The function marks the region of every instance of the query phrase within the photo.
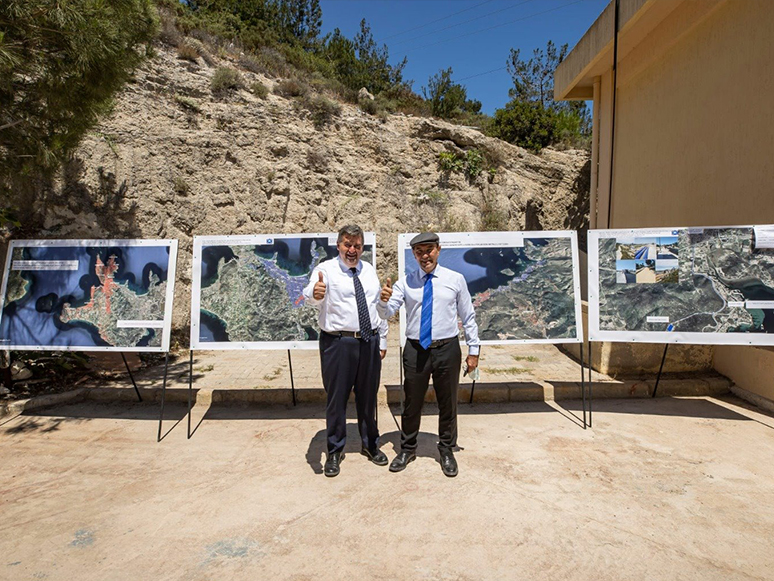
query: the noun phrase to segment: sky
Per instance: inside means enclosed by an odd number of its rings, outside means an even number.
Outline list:
[[[451,66],[453,70],[453,80],[467,87],[468,98],[481,101],[483,112],[491,115],[508,101],[508,91],[513,85],[505,66],[511,48],[520,49],[520,57],[527,61],[536,47],[544,50],[549,39],[559,46],[567,42],[571,50],[601,13],[610,0],[320,0],[323,14],[323,35],[338,27],[347,38],[354,38],[359,29],[361,19],[365,18],[378,45],[387,44],[391,64],[397,64],[405,55],[408,59],[403,79],[413,80],[413,88],[419,95],[431,76]]]

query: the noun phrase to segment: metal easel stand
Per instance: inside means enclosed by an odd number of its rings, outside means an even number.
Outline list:
[[[292,366],[291,353],[290,349],[287,350],[288,359],[290,374],[291,386],[292,396],[292,400],[293,406],[296,406],[296,396],[294,384],[293,370]]]
[[[667,343],[665,346],[661,362],[653,392],[651,398],[655,398],[665,361],[669,344]]]
[[[584,366],[584,356],[583,341],[581,341],[580,346],[581,379],[582,406],[583,414],[583,430],[587,429],[586,395],[585,371]]]
[[[469,405],[473,403],[473,399],[476,382],[477,381],[473,380],[471,390],[469,401]],[[481,350],[479,346],[479,348],[479,365],[480,363],[480,358]]]
[[[169,354],[168,351],[165,355],[165,360],[164,373],[162,387],[161,397],[160,414],[157,439],[157,443],[161,441],[162,425],[164,415],[165,397],[167,380],[168,370],[168,364]]]
[[[128,364],[127,360],[123,352],[120,353],[124,362],[130,378],[138,398],[138,401],[141,402],[143,401],[130,368]]]

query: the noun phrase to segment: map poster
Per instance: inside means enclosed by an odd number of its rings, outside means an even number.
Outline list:
[[[0,348],[18,350],[130,351],[165,352],[169,350],[177,245],[177,240],[18,240],[10,242],[0,294],[2,301],[0,316]]]
[[[661,228],[589,231],[589,336],[594,341],[636,341],[658,343],[774,345],[774,226],[730,226],[720,227]]]
[[[317,308],[306,304],[302,292],[315,266],[325,260],[337,258],[337,233],[317,233],[313,234],[274,234],[239,236],[194,236],[191,328],[191,348],[201,350],[318,348],[319,329]],[[365,233],[363,260],[375,265],[375,233]]]
[[[464,274],[475,309],[481,344],[554,343],[582,342],[581,309],[577,236],[575,231],[536,231],[532,232],[495,232],[439,233],[441,249],[438,264]],[[401,234],[398,241],[399,271],[406,275],[419,268],[408,243],[416,234]],[[401,341],[405,339],[405,309],[401,308]],[[464,340],[462,330],[460,336]]]

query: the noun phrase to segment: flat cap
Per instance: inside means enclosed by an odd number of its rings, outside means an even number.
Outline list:
[[[412,248],[416,245],[421,244],[439,244],[439,237],[436,233],[430,232],[423,232],[411,239],[410,244]]]

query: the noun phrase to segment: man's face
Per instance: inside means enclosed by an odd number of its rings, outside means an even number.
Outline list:
[[[361,237],[344,235],[341,241],[337,243],[337,247],[341,259],[348,268],[356,267],[363,252],[363,242]]]
[[[426,244],[418,244],[413,247],[412,251],[421,269],[426,273],[432,272],[436,268],[441,247],[438,244],[432,243]]]

